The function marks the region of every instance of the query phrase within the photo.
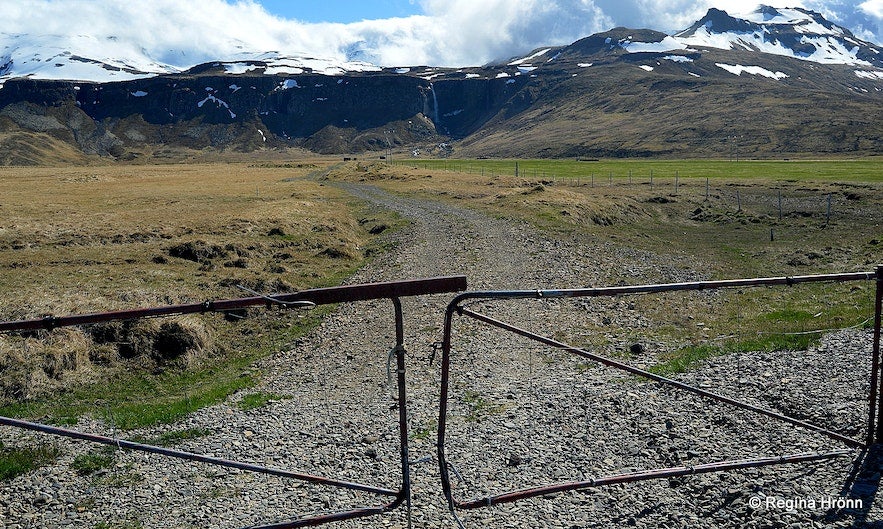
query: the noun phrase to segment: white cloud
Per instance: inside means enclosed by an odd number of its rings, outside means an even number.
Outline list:
[[[654,29],[671,32],[687,27],[713,6],[732,12],[745,12],[756,4],[739,0],[523,0],[516,2],[509,0],[418,0],[424,15],[344,24],[311,24],[274,17],[252,0],[203,0],[195,3],[176,0],[152,0],[148,3],[125,0],[0,0],[0,13],[4,14],[0,32],[11,34],[90,36],[98,48],[103,39],[113,38],[132,43],[157,61],[183,67],[243,52],[277,51],[289,54],[303,54],[341,60],[365,60],[388,66],[433,65],[457,66],[476,65],[520,55],[541,46],[567,44],[582,37],[617,26]],[[860,37],[881,42],[883,15],[883,0],[787,0],[783,2],[768,0],[766,4],[777,6],[800,6],[814,9],[853,30]]]
[[[883,0],[869,0],[859,5],[859,9],[866,13],[879,19],[883,18]]]

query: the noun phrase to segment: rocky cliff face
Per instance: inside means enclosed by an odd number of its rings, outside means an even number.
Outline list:
[[[6,117],[8,130],[13,124],[23,130],[45,133],[74,144],[88,154],[120,156],[141,144],[173,144],[193,148],[215,147],[251,150],[266,145],[306,145],[324,153],[393,147],[408,143],[465,137],[492,118],[525,81],[501,78],[444,80],[434,83],[420,77],[382,73],[333,76],[306,74],[291,76],[230,76],[206,67],[188,75],[172,75],[115,83],[93,83],[12,79],[0,89],[0,116]],[[355,136],[371,131],[373,138],[352,144]],[[346,136],[345,141],[332,141],[329,130],[344,131],[332,137]]]

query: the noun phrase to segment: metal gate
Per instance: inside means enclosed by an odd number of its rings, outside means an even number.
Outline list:
[[[883,421],[881,361],[881,302],[883,298],[883,269],[882,265],[874,272],[785,277],[561,290],[534,290],[471,292],[458,295],[447,308],[443,333],[437,447],[442,491],[453,514],[459,509],[476,509],[559,493],[610,485],[750,468],[828,460],[853,455],[854,451],[883,441]],[[557,481],[530,487],[515,487],[508,490],[464,498],[456,495],[453,477],[459,474],[449,454],[452,387],[459,379],[453,374],[454,316],[465,317],[483,326],[496,329],[595,365],[600,365],[711,402],[810,432],[843,445],[843,449],[779,454],[743,459],[729,459]],[[651,372],[647,369],[573,345],[553,336],[541,334],[505,321],[501,317],[475,310],[471,304],[489,301],[509,302],[521,300],[576,300],[582,298],[618,298],[671,292],[680,293],[740,288],[793,286],[814,283],[863,282],[875,282],[873,340],[867,414],[867,437],[859,439],[811,421]],[[0,424],[112,446],[279,477],[313,484],[368,493],[382,499],[378,505],[351,509],[259,526],[276,529],[310,526],[386,513],[405,505],[410,509],[410,486],[408,450],[408,420],[403,319],[400,297],[465,291],[466,277],[456,276],[439,278],[316,289],[294,293],[80,316],[50,317],[33,320],[0,323],[0,332],[28,331],[108,321],[191,313],[221,312],[262,305],[292,308],[315,305],[385,299],[392,300],[395,320],[395,343],[390,354],[396,358],[397,428],[401,482],[397,489],[331,477],[229,460],[0,416]],[[494,405],[481,400],[481,395],[472,395],[469,402],[476,421]],[[517,468],[519,461],[513,456],[509,465]]]
[[[408,412],[407,408],[403,314],[400,298],[404,297],[463,291],[466,287],[466,277],[456,276],[395,282],[366,284],[307,290],[294,293],[205,302],[196,304],[130,310],[118,312],[46,318],[0,323],[0,333],[28,331],[111,321],[194,313],[222,312],[263,305],[298,308],[329,304],[388,299],[393,303],[396,341],[389,355],[395,356],[398,421],[398,439],[402,481],[396,490],[376,485],[361,483],[289,470],[247,463],[98,435],[0,416],[0,424],[60,436],[132,450],[289,479],[312,484],[368,493],[383,499],[378,505],[301,518],[290,521],[260,525],[260,529],[281,529],[319,525],[330,522],[365,517],[385,513],[406,505],[410,514],[410,488],[408,449]]]
[[[879,398],[883,394],[880,357],[881,301],[883,294],[883,265],[876,272],[749,279],[561,290],[530,290],[469,292],[458,295],[447,308],[441,352],[441,385],[437,440],[439,468],[443,493],[455,518],[457,511],[494,506],[531,498],[610,485],[758,467],[825,460],[854,455],[855,450],[883,442],[883,409]],[[582,347],[576,347],[552,336],[538,333],[505,321],[503,316],[491,315],[487,311],[497,310],[507,316],[520,304],[533,300],[577,300],[581,298],[625,297],[668,292],[707,291],[738,288],[789,286],[814,283],[861,282],[876,282],[874,302],[873,342],[867,415],[867,437],[861,440],[801,418],[667,377]],[[470,457],[473,450],[488,450],[488,441],[476,441],[470,433],[481,420],[480,410],[496,409],[497,423],[513,433],[531,428],[514,422],[514,414],[506,415],[506,402],[496,403],[482,396],[480,391],[463,389],[495,377],[491,372],[481,372],[469,361],[469,350],[466,345],[455,363],[452,358],[455,316],[464,317],[480,329],[494,329],[506,340],[539,344],[566,357],[573,357],[593,367],[601,366],[697,397],[703,401],[720,403],[726,407],[760,415],[769,420],[799,428],[845,445],[845,449],[779,454],[743,459],[730,459],[602,475],[529,486],[512,486],[523,458],[512,454],[504,465],[505,453],[496,454],[501,470],[494,470],[499,481],[510,480],[509,490],[481,493],[474,490],[467,496],[458,495],[457,487],[469,489],[465,473],[485,470]],[[471,326],[460,341],[470,338],[497,355],[491,362],[510,363],[506,369],[521,369],[532,383],[539,370],[548,368],[531,355],[531,369],[513,364],[527,361],[524,355],[519,358],[504,356],[506,344],[489,349]],[[457,467],[450,454],[452,403],[465,410],[457,417],[461,425],[459,438],[453,438],[466,446],[459,452],[460,459],[466,460],[465,467]],[[454,384],[460,384],[456,401],[452,402]],[[557,425],[562,428],[567,428],[565,416]],[[556,403],[552,400],[544,405],[554,408]],[[525,409],[542,408],[529,403]],[[590,420],[590,412],[586,410],[586,421]],[[484,306],[480,312],[474,305]]]

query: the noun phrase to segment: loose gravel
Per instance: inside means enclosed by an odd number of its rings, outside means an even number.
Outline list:
[[[655,468],[846,448],[828,437],[619,372],[460,317],[455,319],[446,454],[453,467],[454,497],[465,500],[517,489]],[[257,366],[264,375],[260,392],[283,396],[260,408],[242,411],[236,394],[228,402],[199,411],[178,424],[131,434],[150,436],[186,428],[203,428],[210,434],[180,443],[180,449],[394,489],[401,483],[395,386],[388,353],[394,342],[392,307],[388,301],[340,305],[316,330]],[[289,521],[301,516],[384,504],[389,498],[124,450],[116,451],[113,467],[81,476],[70,467],[75,457],[95,449],[94,445],[2,428],[0,438],[7,446],[42,441],[58,442],[64,453],[56,463],[3,483],[0,489],[0,528],[58,527],[233,528]],[[580,527],[869,527],[883,524],[883,500],[879,499],[880,454],[872,450],[833,460],[691,476],[588,489],[458,513],[465,527],[575,528]],[[372,187],[336,183],[367,202],[399,212],[411,225],[389,236],[392,247],[349,280],[353,284],[465,273],[471,290],[585,287],[626,279],[631,283],[697,281],[702,262],[681,262],[587,238],[557,239],[521,223],[429,201],[397,197]],[[800,353],[746,353],[714,358],[677,379],[864,439],[872,336],[864,330],[847,330],[827,334],[819,345]],[[418,528],[457,527],[442,495],[436,453],[440,377],[439,360],[429,363],[434,343],[440,340],[444,311],[453,294],[404,299],[412,498],[410,525]],[[640,343],[642,330],[651,325],[629,299],[620,300],[481,302],[470,307],[550,336],[596,344],[579,333],[587,321],[610,327],[597,351],[640,365],[650,365],[664,344]],[[409,527],[407,512],[401,508],[389,514],[335,524],[331,527]],[[112,435],[112,425],[84,419],[77,428]],[[715,293],[703,293],[711,309],[721,300]]]

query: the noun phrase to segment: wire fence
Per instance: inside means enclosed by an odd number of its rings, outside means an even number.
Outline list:
[[[860,199],[857,194],[847,191],[837,193],[806,187],[779,185],[755,185],[724,182],[716,178],[691,176],[682,177],[679,170],[662,172],[647,171],[587,172],[576,175],[563,175],[535,167],[519,168],[518,162],[502,171],[497,164],[487,166],[480,162],[442,162],[398,161],[393,163],[407,167],[471,174],[490,179],[502,177],[512,177],[524,180],[527,185],[561,186],[580,190],[587,193],[616,191],[621,194],[631,192],[656,195],[655,200],[661,203],[679,198],[699,200],[726,211],[781,220],[787,218],[811,218],[824,219],[827,223],[834,217],[852,207]]]

